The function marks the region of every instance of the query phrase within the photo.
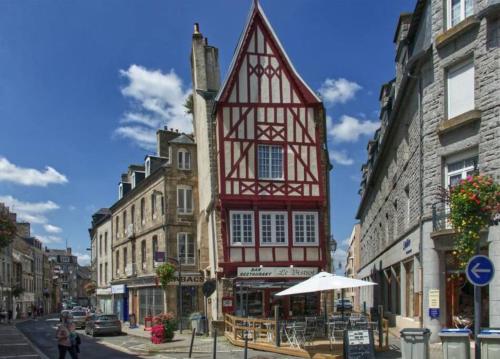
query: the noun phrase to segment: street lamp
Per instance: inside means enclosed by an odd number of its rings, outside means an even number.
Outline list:
[[[182,279],[181,275],[182,269],[182,264],[180,260],[176,258],[172,257],[166,257],[166,260],[169,260],[177,264],[178,268],[178,299],[179,305],[177,313],[178,313],[178,319],[180,326],[180,334],[182,334],[182,283]]]

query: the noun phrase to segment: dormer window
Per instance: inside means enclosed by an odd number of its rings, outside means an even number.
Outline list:
[[[190,170],[191,168],[191,156],[190,152],[184,149],[179,149],[178,152],[178,168],[184,170]]]
[[[453,27],[466,18],[472,15],[474,11],[474,0],[447,0],[447,24],[449,29]]]
[[[117,199],[122,199],[124,194],[123,188],[123,184],[124,183],[120,182],[119,187],[119,196],[118,196],[119,198]]]

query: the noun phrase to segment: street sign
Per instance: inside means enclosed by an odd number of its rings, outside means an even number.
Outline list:
[[[476,255],[470,259],[467,265],[466,270],[466,275],[470,283],[476,286],[485,286],[489,284],[493,277],[495,269],[493,264],[491,260],[487,256],[483,255]]]

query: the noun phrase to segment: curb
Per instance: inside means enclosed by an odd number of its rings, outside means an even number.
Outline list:
[[[31,347],[40,357],[42,359],[51,359],[39,349],[17,326],[18,323],[15,323],[13,326],[21,335],[24,339]]]

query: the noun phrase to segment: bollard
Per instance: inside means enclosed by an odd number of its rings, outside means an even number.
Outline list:
[[[383,344],[383,319],[384,309],[382,305],[379,305],[378,308],[378,312],[379,316],[378,325],[379,343],[379,348],[382,348]]]
[[[248,357],[248,333],[249,332],[245,331],[245,336],[244,353],[244,359],[247,359]]]
[[[193,328],[192,333],[191,341],[190,345],[189,354],[189,358],[191,358],[193,349],[194,340],[196,332],[196,328]]]
[[[213,346],[212,359],[216,359],[217,354],[216,346],[217,348],[217,328],[214,327],[213,330]]]

